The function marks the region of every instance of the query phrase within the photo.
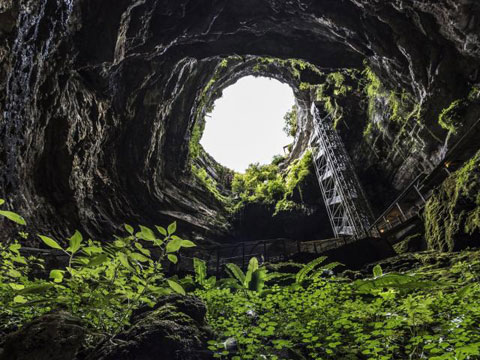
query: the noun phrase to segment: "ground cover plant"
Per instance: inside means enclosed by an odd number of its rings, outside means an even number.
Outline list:
[[[480,274],[480,252],[469,252],[469,261],[457,260],[448,269],[428,265],[407,274],[384,273],[378,265],[370,278],[355,281],[338,276],[332,276],[328,266],[322,266],[323,258],[305,271],[300,271],[289,286],[274,285],[264,288],[262,292],[215,288],[197,290],[196,294],[208,304],[208,320],[219,337],[209,345],[218,358],[239,360],[248,359],[467,359],[478,359],[480,355],[480,288],[478,282]]]
[[[55,309],[64,309],[83,320],[89,332],[90,345],[107,338],[111,340],[128,324],[131,312],[143,305],[154,305],[160,297],[173,292],[183,294],[189,292],[201,298],[207,304],[207,319],[215,334],[208,344],[214,358],[238,360],[255,359],[480,359],[480,251],[466,251],[450,254],[432,252],[411,255],[422,265],[403,273],[387,271],[377,264],[370,275],[349,272],[339,273],[341,264],[328,261],[327,257],[321,257],[305,265],[291,263],[268,265],[255,258],[250,259],[246,272],[234,264],[226,264],[227,278],[209,276],[207,263],[199,259],[193,260],[194,276],[167,278],[164,269],[166,263],[176,263],[178,252],[195,244],[175,236],[176,226],[174,222],[166,229],[159,226],[154,230],[140,225],[138,231],[125,224],[125,236],[115,238],[107,244],[84,239],[78,231],[64,242],[43,235],[39,236],[42,242],[62,255],[65,266],[46,270],[43,259],[36,256],[27,256],[18,241],[0,245],[0,332],[9,333],[30,320]],[[26,221],[18,214],[1,210],[0,215],[22,226]]]

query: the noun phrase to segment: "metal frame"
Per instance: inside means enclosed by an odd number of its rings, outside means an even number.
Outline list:
[[[335,237],[350,236],[360,238],[368,235],[368,230],[373,219],[371,210],[354,169],[349,156],[339,135],[333,127],[333,122],[329,114],[323,119],[314,103],[312,109],[314,132],[310,141],[313,152],[313,156],[317,178],[327,210]]]

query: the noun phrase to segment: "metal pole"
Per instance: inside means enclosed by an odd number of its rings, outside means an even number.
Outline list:
[[[414,187],[416,191],[424,203],[426,203],[426,200],[422,194],[419,190],[417,186],[415,185]]]
[[[401,207],[399,203],[397,201],[396,205],[400,212],[403,217],[404,221],[408,220],[407,219],[406,216]]]

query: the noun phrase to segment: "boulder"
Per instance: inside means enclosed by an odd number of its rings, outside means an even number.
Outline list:
[[[132,314],[132,326],[127,330],[116,337],[111,341],[107,341],[100,345],[93,353],[88,356],[87,360],[156,360],[160,359],[177,360],[200,360],[213,358],[212,354],[207,349],[206,343],[210,336],[210,332],[205,325],[206,306],[198,299],[191,296],[184,296],[172,295],[161,299],[154,308],[142,308]]]
[[[45,315],[38,318],[27,324],[17,331],[8,335],[5,340],[3,352],[0,351],[0,360],[74,360],[76,356],[83,344],[85,336],[85,330],[80,320],[65,312],[58,312]]]

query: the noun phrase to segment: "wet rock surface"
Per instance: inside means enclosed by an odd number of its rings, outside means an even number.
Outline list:
[[[398,190],[413,177],[412,164],[420,161],[428,168],[439,161],[439,155],[456,139],[438,125],[438,113],[454,100],[466,97],[472,85],[478,82],[480,59],[478,2],[449,0],[433,1],[399,0],[391,2],[358,0],[338,1],[303,1],[251,0],[233,3],[225,0],[177,1],[150,0],[142,2],[125,0],[83,1],[23,0],[19,2],[0,1],[0,195],[26,217],[33,230],[68,235],[75,227],[93,236],[111,233],[122,223],[163,224],[177,219],[180,229],[199,239],[222,239],[229,231],[223,207],[205,197],[204,191],[192,182],[188,164],[188,142],[198,114],[205,111],[204,91],[225,56],[238,55],[236,66],[249,61],[248,56],[266,56],[304,59],[324,69],[361,68],[364,60],[391,89],[404,88],[424,107],[415,156],[396,157],[394,167],[376,158],[375,169],[360,176],[365,182],[384,172],[385,189],[379,196],[391,197],[391,189]],[[212,90],[218,91],[235,80],[237,72],[227,70]],[[391,128],[381,134],[386,150],[397,146],[392,135],[402,130]],[[297,155],[308,140],[308,126],[304,126],[293,149]],[[279,77],[294,87],[299,84],[272,68],[259,73]],[[296,92],[307,125],[309,100]],[[360,141],[350,149],[351,154],[368,153],[369,146]],[[359,155],[355,165],[361,168],[366,158]],[[254,71],[246,66],[241,75]],[[411,148],[407,141],[399,147]]]

